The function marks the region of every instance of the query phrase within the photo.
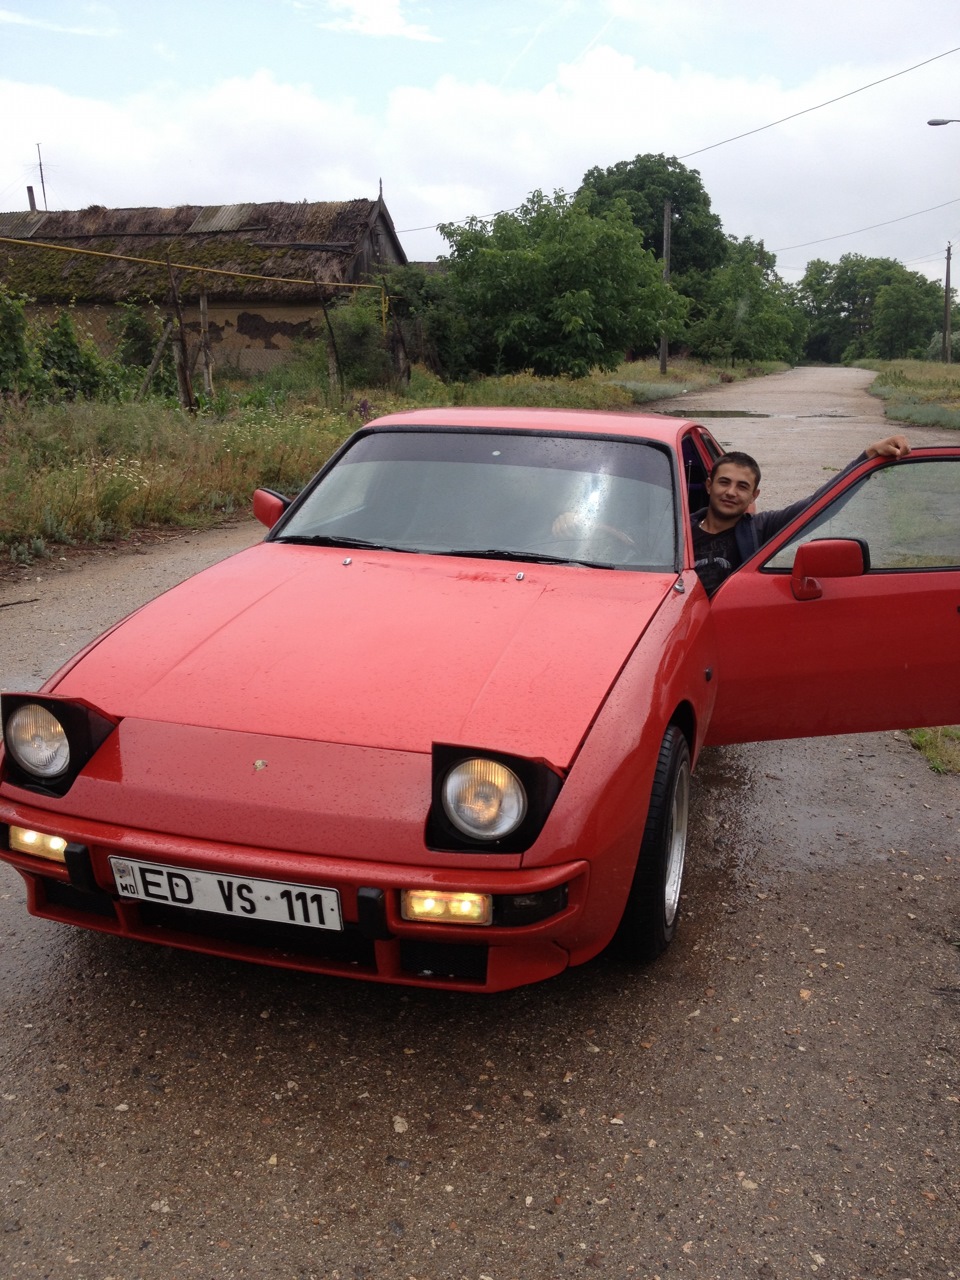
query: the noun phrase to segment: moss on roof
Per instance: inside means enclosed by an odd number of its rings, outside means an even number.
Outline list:
[[[70,248],[207,267],[271,277],[270,282],[206,276],[207,291],[221,300],[315,301],[318,292],[312,281],[344,282],[356,279],[357,258],[378,215],[402,256],[388,213],[381,202],[363,199],[343,202],[285,203],[110,210],[96,205],[81,211],[34,214],[30,220],[29,244],[0,243],[0,280],[10,290],[41,302],[113,303],[130,298],[164,300],[170,287],[167,267],[61,251]],[[185,300],[195,299],[201,286],[201,272],[178,272],[178,285]],[[24,214],[0,214],[0,236],[24,237]],[[276,276],[309,282],[305,284],[275,283]],[[43,244],[60,246],[45,250]]]

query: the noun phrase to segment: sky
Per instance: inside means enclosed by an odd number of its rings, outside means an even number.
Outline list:
[[[930,128],[927,119],[960,117],[960,4],[953,0],[472,0],[13,0],[0,13],[0,211],[26,209],[28,184],[42,209],[375,198],[380,187],[409,260],[432,260],[449,247],[435,226],[517,207],[535,190],[575,192],[587,171],[652,152],[675,156],[698,173],[727,234],[764,241],[785,280],[797,281],[812,257],[835,261],[845,252],[894,258],[935,280],[943,278],[947,242],[960,243],[960,123]]]

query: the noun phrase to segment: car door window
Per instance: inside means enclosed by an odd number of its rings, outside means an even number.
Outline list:
[[[870,572],[955,568],[960,566],[960,460],[942,458],[903,462],[871,472],[812,519],[762,566],[764,570],[790,571],[798,545],[815,539],[858,538],[868,544]]]

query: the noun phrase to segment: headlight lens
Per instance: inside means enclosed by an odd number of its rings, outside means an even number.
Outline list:
[[[527,798],[524,788],[516,774],[501,762],[485,758],[471,758],[461,762],[450,771],[443,783],[442,800],[446,815],[458,830],[473,839],[496,840],[510,834],[522,823],[527,811]]]
[[[33,703],[25,703],[12,712],[6,723],[4,735],[5,745],[21,768],[38,778],[52,780],[58,778],[68,770],[70,763],[70,747],[63,724],[46,707]]]

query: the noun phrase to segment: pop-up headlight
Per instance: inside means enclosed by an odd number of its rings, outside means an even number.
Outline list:
[[[87,762],[116,726],[115,722],[83,703],[35,695],[3,694],[0,698],[0,712],[6,756],[5,777],[15,785],[57,796],[64,795]]]

